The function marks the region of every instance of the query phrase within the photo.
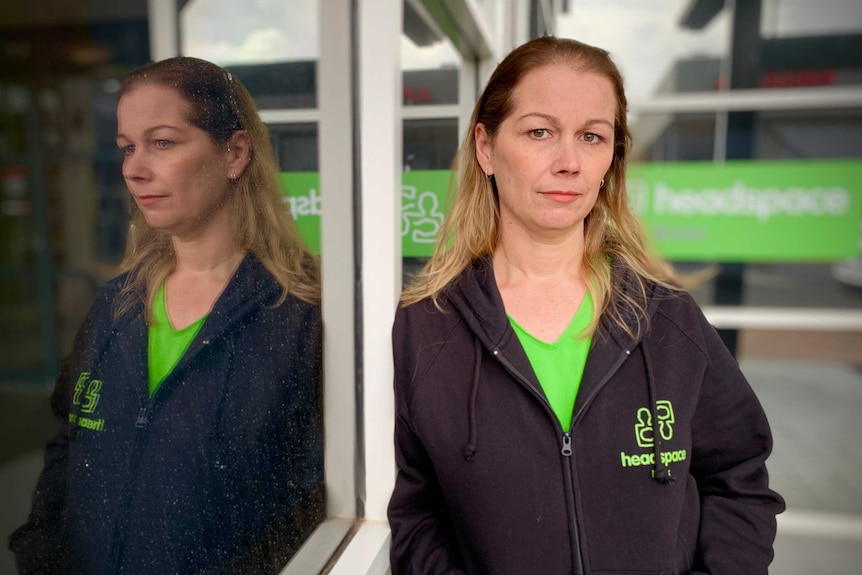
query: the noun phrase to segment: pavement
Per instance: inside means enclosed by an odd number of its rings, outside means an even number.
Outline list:
[[[850,346],[839,362],[834,356],[834,347],[819,353],[805,353],[798,337],[817,338],[817,334],[808,333],[801,336],[753,333],[741,338],[740,365],[754,388],[770,420],[775,440],[774,452],[768,463],[772,487],[787,500],[787,511],[779,517],[779,528],[775,546],[775,560],[768,573],[774,575],[798,575],[816,573],[835,575],[862,575],[862,416],[862,346]],[[0,536],[5,541],[11,531],[26,519],[31,493],[42,464],[41,447],[54,429],[48,413],[48,391],[0,385]],[[5,546],[0,552],[0,575],[15,574],[12,558]],[[770,356],[770,348],[795,350],[791,359]],[[831,334],[846,343],[856,336]]]
[[[785,498],[788,510],[779,517],[778,533],[775,544],[775,559],[768,573],[775,575],[799,575],[817,573],[836,575],[862,575],[862,444],[859,440],[862,435],[862,369],[858,366],[797,360],[742,360],[740,365],[757,393],[770,421],[774,439],[774,451],[768,462],[771,486]]]

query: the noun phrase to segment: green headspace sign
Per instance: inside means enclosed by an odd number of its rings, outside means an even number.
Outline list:
[[[862,160],[812,161],[736,161],[723,164],[694,162],[630,165],[627,186],[632,205],[649,231],[658,250],[664,257],[677,261],[831,261],[858,257],[862,219]],[[448,170],[404,171],[402,183],[402,211],[401,228],[404,256],[419,257],[431,255],[438,230],[444,218],[450,175]],[[285,196],[300,230],[312,250],[319,254],[321,201],[318,174],[314,172],[281,173]]]

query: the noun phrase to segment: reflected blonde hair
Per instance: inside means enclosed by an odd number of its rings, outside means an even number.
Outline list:
[[[447,287],[474,261],[494,254],[500,235],[500,215],[495,183],[486,177],[476,157],[475,128],[482,123],[492,142],[504,120],[511,114],[516,90],[523,77],[533,70],[550,65],[561,64],[607,77],[613,85],[616,97],[613,159],[595,205],[585,220],[585,244],[583,268],[597,313],[587,332],[593,334],[604,316],[631,335],[635,335],[626,316],[633,314],[644,324],[648,323],[647,294],[649,281],[676,290],[681,279],[667,262],[657,257],[648,249],[643,229],[628,203],[625,180],[627,156],[631,146],[631,136],[627,123],[627,104],[621,75],[606,51],[574,40],[544,37],[527,42],[515,49],[498,65],[474,108],[470,124],[453,166],[453,177],[450,190],[454,197],[450,214],[442,226],[434,254],[402,294],[401,303],[406,306],[430,296],[439,307],[439,299]],[[631,283],[628,287],[611,271],[612,265],[627,268]]]
[[[242,83],[227,71],[207,61],[188,57],[176,57],[147,65],[127,75],[121,83],[120,98],[140,85],[153,84],[177,90],[190,105],[189,122],[208,133],[215,144],[225,144],[236,131],[244,129],[250,141],[251,157],[246,169],[232,185],[229,214],[233,214],[232,233],[238,247],[255,255],[283,288],[279,304],[290,294],[315,305],[320,302],[319,264],[306,248],[279,191],[277,179],[278,169],[268,130],[260,118],[252,97]],[[156,291],[175,268],[176,261],[170,235],[149,225],[133,202],[125,256],[119,270],[129,273],[115,303],[114,314],[118,318],[134,307],[139,300],[144,304],[148,321],[152,320],[152,304]]]

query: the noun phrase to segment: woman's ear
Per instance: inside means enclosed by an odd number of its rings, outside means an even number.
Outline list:
[[[247,167],[251,160],[252,152],[251,141],[246,130],[236,130],[230,137],[227,142],[228,164],[228,178],[237,181]]]
[[[474,129],[475,151],[476,157],[479,164],[487,177],[494,173],[491,161],[491,139],[483,123],[478,123]]]

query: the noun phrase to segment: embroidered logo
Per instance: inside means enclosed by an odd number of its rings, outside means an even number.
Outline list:
[[[97,407],[101,396],[102,381],[97,379],[89,379],[91,372],[81,372],[75,386],[72,401],[73,409],[77,407],[81,414],[93,414]],[[69,422],[76,424],[80,427],[97,431],[104,431],[105,418],[94,419],[89,417],[85,417],[73,411],[69,413]]]
[[[653,411],[648,407],[640,407],[636,413],[636,422],[634,426],[634,435],[638,447],[644,449],[652,449],[655,443],[656,431],[663,442],[670,441],[674,434],[675,416],[671,401],[659,399],[656,403],[656,422],[653,421]],[[650,466],[655,464],[655,452],[626,454],[623,450],[620,454],[621,467],[629,467]],[[661,462],[666,466],[671,463],[686,461],[688,453],[684,448],[680,450],[668,451],[661,450]]]
[[[643,407],[637,410],[637,422],[635,426],[635,435],[638,446],[642,448],[651,448],[654,444],[655,431],[652,419],[652,412],[648,407]],[[658,426],[659,434],[662,440],[667,441],[671,440],[673,436],[673,426],[675,422],[675,418],[671,401],[666,400],[660,400],[656,402],[656,414],[658,421]]]

